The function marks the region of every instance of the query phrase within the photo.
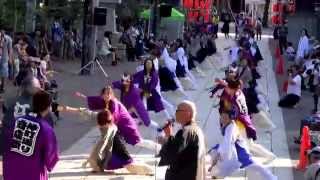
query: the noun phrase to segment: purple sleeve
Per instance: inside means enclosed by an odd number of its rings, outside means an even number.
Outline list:
[[[124,106],[120,105],[118,106],[122,106],[117,110],[119,110],[118,115],[119,115],[118,120],[116,124],[118,128],[120,134],[128,144],[133,145],[134,145],[140,142],[141,140],[141,136],[138,130],[137,124],[136,122],[131,116],[125,108]]]
[[[105,108],[106,106],[105,101],[99,96],[88,96],[87,98],[88,108],[93,111],[96,110],[101,110]]]
[[[113,89],[114,88],[119,89],[121,89],[121,81],[116,81],[112,82]]]
[[[138,72],[134,74],[132,80],[133,78],[133,83],[139,83],[139,82],[141,78],[141,72]]]
[[[144,105],[143,106],[143,102],[139,99],[134,105],[134,106],[136,110],[136,111],[141,119],[147,127],[150,125],[150,118],[148,113]]]
[[[156,88],[157,85],[159,80],[159,77],[157,72],[153,72],[152,75],[151,80],[149,86],[150,89],[148,90],[150,91]]]
[[[52,128],[48,125],[44,125],[43,135],[44,139],[44,163],[46,167],[49,172],[52,171],[52,170],[58,161],[59,159],[59,155],[57,141],[55,134]]]

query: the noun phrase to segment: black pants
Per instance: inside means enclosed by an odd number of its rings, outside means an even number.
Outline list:
[[[278,104],[281,107],[290,108],[294,107],[300,100],[300,97],[294,94],[289,94],[287,95],[280,100]]]
[[[317,106],[318,107],[319,96],[316,94],[313,95],[314,105],[314,111],[317,111],[318,110]]]
[[[131,47],[127,47],[126,49],[126,53],[128,61],[135,61],[135,48]]]
[[[283,53],[283,49],[286,49],[287,45],[287,38],[285,37],[281,37],[280,35],[279,40],[279,45],[281,56]]]

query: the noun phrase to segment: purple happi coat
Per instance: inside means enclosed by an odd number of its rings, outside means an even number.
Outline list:
[[[141,140],[141,136],[138,130],[138,129],[137,125],[135,121],[131,116],[124,105],[116,99],[114,97],[113,99],[109,101],[109,105],[108,108],[112,114],[114,119],[114,122],[117,126],[120,134],[128,144],[134,145],[140,142]],[[101,96],[88,96],[87,98],[87,102],[90,110],[102,110],[106,108],[104,101]]]
[[[121,81],[114,81],[112,84],[114,89],[115,88],[121,90],[121,95],[120,100],[129,111],[132,108],[134,108],[140,118],[144,123],[147,128],[150,124],[150,118],[148,113],[140,97],[140,93],[141,93],[139,89],[133,86],[135,85],[132,84],[130,85],[129,90],[128,92],[125,92],[122,85]]]
[[[165,109],[164,108],[161,98],[161,97],[159,93],[156,89],[159,79],[158,73],[156,71],[152,71],[151,76],[151,78],[147,81],[149,82],[145,82],[145,79],[144,70],[142,70],[133,75],[133,83],[135,83],[139,85],[139,88],[143,90],[144,91],[151,93],[151,95],[147,100],[147,109],[151,111],[159,112]]]
[[[221,96],[220,108],[223,108],[223,101],[226,101],[231,103],[232,105],[232,107],[235,112],[236,119],[240,121],[245,126],[247,137],[252,139],[255,140],[257,139],[257,135],[256,130],[253,124],[252,123],[250,115],[248,113],[248,109],[246,104],[246,100],[244,95],[242,91],[241,90],[237,91],[235,96],[234,97],[230,97],[224,90]]]
[[[53,129],[48,123],[46,119],[29,116],[22,116],[15,119],[15,126],[5,131],[5,147],[3,157],[3,176],[5,180],[48,180],[48,171],[50,172],[55,166],[59,159],[57,142],[55,134]]]

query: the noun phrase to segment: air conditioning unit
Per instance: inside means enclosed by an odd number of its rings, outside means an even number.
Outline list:
[[[99,3],[103,3],[116,4],[121,4],[122,2],[122,0],[100,0]]]

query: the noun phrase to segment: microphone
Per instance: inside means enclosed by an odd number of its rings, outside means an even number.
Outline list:
[[[161,132],[162,131],[171,125],[173,125],[175,121],[175,119],[172,119],[168,120],[168,122],[162,127],[158,128],[158,132]]]

